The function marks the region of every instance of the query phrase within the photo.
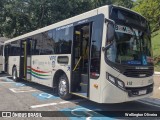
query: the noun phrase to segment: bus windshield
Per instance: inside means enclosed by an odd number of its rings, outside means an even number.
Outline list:
[[[115,47],[116,54],[115,58],[115,62],[122,64],[128,64],[147,65],[149,61],[149,60],[146,59],[150,59],[151,55],[151,44],[149,38],[146,33],[140,33],[143,35],[137,36],[136,36],[132,34],[125,33],[118,31],[116,31],[115,42],[113,46],[114,47]],[[138,32],[139,31],[135,32],[138,33]]]
[[[141,28],[148,29],[147,22],[141,24],[142,21],[144,21],[144,18],[140,18],[140,16],[132,15],[134,13],[128,13],[123,11],[120,11],[116,9],[116,11],[112,12],[115,15],[110,17],[115,21],[116,25],[115,32],[115,39],[112,46],[107,50],[107,57],[110,61],[121,64],[132,65],[147,65],[152,64],[152,60],[151,55],[152,54],[151,49],[151,42],[149,33],[141,29],[138,29]],[[139,17],[139,22],[138,20]],[[117,18],[116,16],[117,14]],[[135,18],[135,22],[134,20]],[[127,23],[126,21],[127,19]],[[139,27],[138,26],[139,23]]]

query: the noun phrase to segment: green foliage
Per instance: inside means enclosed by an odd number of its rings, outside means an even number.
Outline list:
[[[160,29],[160,1],[158,0],[137,0],[135,3],[135,8],[134,6],[133,10],[137,11],[137,12],[142,14],[143,16],[147,18],[150,23],[151,27],[151,28],[153,32],[159,29]]]
[[[131,8],[133,7],[133,1],[131,0],[114,0],[114,4],[119,5],[124,7]]]
[[[101,6],[108,4],[113,4],[123,6],[128,8],[132,8],[134,4],[135,5],[134,10],[138,11],[139,12],[143,15],[148,18],[148,19],[151,23],[152,27],[156,26],[158,20],[157,16],[159,16],[159,12],[158,10],[160,7],[156,5],[158,0],[154,0],[156,1],[152,3],[152,0],[136,0],[136,3],[131,0],[0,0],[0,36],[4,36],[12,38],[23,34],[43,27],[54,23],[68,18],[82,13]],[[145,12],[148,11],[148,7],[150,12]],[[149,7],[147,5],[151,6],[153,7]],[[142,5],[146,3],[146,5]]]
[[[53,0],[5,0],[1,0],[0,2],[0,10],[2,11],[0,15],[2,16],[0,19],[0,36],[5,36],[10,38],[15,37],[17,36],[43,27],[54,23],[65,19],[87,11],[93,9],[95,5],[93,1],[88,0],[82,1],[84,0]],[[2,1],[3,4],[1,4]]]
[[[155,65],[155,69],[156,71],[160,71],[160,30],[158,31],[157,31],[153,33],[152,34],[152,42],[153,56]]]

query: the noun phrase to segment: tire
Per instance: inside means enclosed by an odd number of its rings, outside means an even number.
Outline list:
[[[69,86],[68,79],[66,75],[62,75],[59,79],[58,88],[58,93],[59,97],[65,100],[71,99],[72,96],[71,95],[69,92]]]
[[[12,71],[12,77],[15,82],[19,81],[18,80],[17,74],[17,70],[15,66]]]

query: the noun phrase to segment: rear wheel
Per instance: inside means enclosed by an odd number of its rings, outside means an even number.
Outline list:
[[[60,97],[61,98],[66,100],[71,99],[72,96],[71,95],[69,92],[69,86],[68,79],[66,75],[62,75],[59,79],[58,90],[58,94]]]
[[[15,66],[12,71],[12,77],[14,81],[18,81],[17,72],[17,70]]]

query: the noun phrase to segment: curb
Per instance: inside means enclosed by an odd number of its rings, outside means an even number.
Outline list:
[[[160,72],[155,71],[154,74],[156,75],[160,75]]]
[[[152,106],[160,107],[160,99],[152,98],[145,98],[137,101],[141,102],[145,104],[154,105]]]
[[[155,75],[160,75],[160,72],[154,72]]]

